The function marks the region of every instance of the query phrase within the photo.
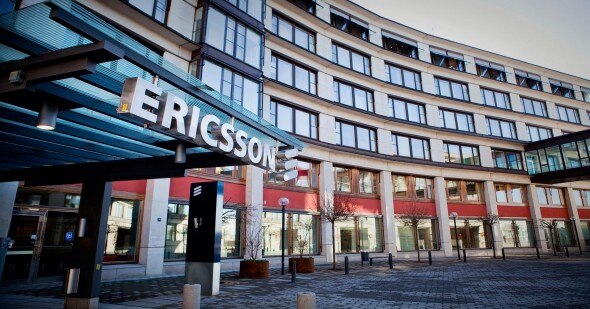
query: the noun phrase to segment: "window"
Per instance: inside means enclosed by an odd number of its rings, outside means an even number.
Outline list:
[[[497,203],[504,204],[526,204],[526,189],[524,185],[510,184],[500,184],[496,183],[495,185],[496,199]]]
[[[536,187],[538,200],[540,205],[559,206],[563,206],[563,193],[562,189],[549,187],[542,187],[538,186],[540,187]]]
[[[376,194],[378,193],[377,188],[377,177],[375,173],[367,171],[362,171],[361,169],[358,173],[358,175],[359,193]]]
[[[186,255],[186,247],[188,224],[188,211],[189,209],[187,204],[170,203],[168,206],[168,211],[166,227],[165,243],[164,260],[170,260],[183,259]]]
[[[462,164],[467,165],[473,165],[480,166],[480,161],[478,147],[474,146],[456,144],[448,143],[444,143],[443,145],[445,160],[446,163]]]
[[[447,196],[448,201],[467,202],[484,202],[483,189],[483,182],[478,182],[466,180],[446,180]]]
[[[263,1],[261,0],[225,0],[254,18],[259,21],[262,21],[262,13]]]
[[[508,93],[501,92],[489,89],[481,88],[481,93],[484,104],[488,106],[492,106],[504,109],[511,109],[511,105],[510,98]]]
[[[284,231],[286,254],[289,255],[299,254],[310,255],[319,254],[319,217],[315,215],[291,213],[285,213],[285,231]],[[281,242],[282,214],[279,212],[264,211],[262,224],[263,242],[263,256],[277,256],[281,254]]]
[[[538,75],[518,70],[514,70],[517,83],[517,85],[535,90],[541,91],[543,90],[542,86],[541,77]]]
[[[582,97],[584,101],[590,103],[590,89],[588,88],[581,87],[581,91]]]
[[[206,31],[206,43],[256,68],[261,68],[261,61],[262,39],[260,34],[242,24],[231,17],[225,15],[213,7],[209,9]]]
[[[382,30],[382,35],[383,47],[388,50],[393,52],[399,54],[412,58],[418,58],[418,48],[416,42],[393,34],[383,31]]]
[[[336,186],[336,191],[360,194],[378,194],[378,185],[379,181],[378,174],[371,171],[340,167],[334,167],[334,174]]]
[[[466,84],[435,77],[435,83],[436,93],[441,96],[452,98],[465,101],[469,101],[468,87]]]
[[[165,23],[166,22],[168,7],[168,1],[166,0],[155,0],[153,9],[152,16],[155,20],[161,23]]]
[[[353,70],[367,75],[371,75],[370,66],[370,58],[367,56],[336,44],[332,44],[332,61],[340,65]]]
[[[580,117],[578,111],[576,109],[558,105],[556,105],[558,114],[560,120],[579,124],[580,122]]]
[[[288,105],[271,99],[270,106],[270,123],[285,131],[314,139],[317,139],[318,129],[317,118],[317,114]]]
[[[537,101],[533,99],[523,98],[521,98],[523,104],[524,110],[525,113],[539,116],[544,117],[548,117],[546,104],[545,102]]]
[[[312,94],[315,95],[317,90],[316,79],[316,72],[310,70],[302,66],[290,62],[274,55],[271,58],[271,78],[280,82]]]
[[[382,218],[378,217],[356,217],[341,221],[335,222],[335,245],[337,253],[352,252],[358,252],[361,250],[365,250],[371,252],[383,252],[383,241],[382,237],[383,233],[383,227]]]
[[[578,207],[590,207],[590,190],[588,190],[574,189],[573,192],[575,205]]]
[[[408,225],[405,225],[403,221],[398,219],[396,224],[398,233],[397,234],[397,250],[400,251],[433,250],[438,250],[439,241],[438,238],[438,219],[424,219],[425,222],[418,225],[417,228],[417,233],[414,232],[413,227]],[[415,234],[417,234],[418,238],[417,242],[415,239]]]
[[[534,247],[536,242],[534,233],[533,222],[525,220],[500,220],[500,227],[502,235],[503,247]]]
[[[375,130],[343,122],[337,120],[335,123],[336,140],[336,144],[339,145],[356,148],[369,151],[376,152],[377,150],[376,132]]]
[[[316,5],[315,0],[287,0],[287,1],[292,3],[296,6],[302,9],[311,14],[314,14],[315,16],[316,9]]]
[[[461,249],[480,249],[491,248],[491,240],[489,227],[483,223],[480,219],[471,219],[457,218],[456,222],[456,226],[450,226],[452,247],[456,250],[457,243]],[[454,233],[456,229],[457,234]],[[458,235],[458,241],[456,238]]]
[[[515,128],[515,122],[507,121],[486,117],[486,121],[489,133],[489,135],[511,139],[517,139]]]
[[[441,127],[450,129],[468,132],[474,132],[473,115],[449,110],[439,109],[439,115],[440,119]]]
[[[477,74],[482,77],[504,82],[506,81],[506,75],[505,71],[504,66],[497,64],[477,59],[475,59]]]
[[[574,99],[574,94],[573,85],[569,83],[562,82],[557,80],[549,79],[549,81],[551,88],[552,93],[563,97],[570,98]]]
[[[217,65],[216,63],[205,60],[201,72],[201,80],[206,84],[218,92],[228,97],[238,104],[256,115],[259,115],[260,109],[259,105],[260,99],[260,83],[230,70],[230,69]]]
[[[394,197],[397,199],[422,199],[433,200],[433,180],[429,178],[418,177],[414,176],[406,176],[396,175],[392,177],[394,188]]]
[[[418,159],[426,160],[430,160],[429,141],[426,139],[412,137],[395,134],[392,134],[392,144],[394,155],[399,156],[408,157]]]
[[[422,90],[420,73],[415,71],[389,64],[385,64],[385,70],[387,77],[387,81],[391,83],[403,86],[409,88],[417,90]]]
[[[133,262],[137,261],[138,253],[138,233],[140,206],[140,201],[112,199],[111,205],[107,223],[107,233],[105,241],[104,262]]]
[[[241,179],[245,178],[244,173],[245,170],[240,166],[223,166],[225,167],[203,168],[198,168],[193,170],[200,172],[198,173],[213,175],[220,175],[234,178]]]
[[[426,124],[425,108],[424,105],[405,101],[397,98],[389,98],[388,107],[389,112],[389,116],[398,119],[400,119],[418,123]]]
[[[302,160],[298,160],[297,169],[298,174],[297,178],[289,181],[285,181],[277,179],[277,172],[269,170],[265,172],[265,182],[270,183],[274,185],[282,185],[290,187],[298,187],[312,189],[317,189],[318,185],[318,168],[316,163],[314,163]]]
[[[460,54],[440,49],[432,47],[430,47],[431,57],[432,63],[437,66],[459,71],[465,71],[465,62],[462,54]]]
[[[315,34],[292,22],[280,16],[273,14],[272,19],[272,32],[277,35],[284,39],[313,53],[315,53]]]
[[[552,130],[548,128],[545,128],[531,125],[527,125],[527,127],[529,134],[530,141],[533,142],[546,139],[553,137]]]
[[[370,112],[374,111],[373,95],[372,91],[345,83],[340,81],[334,80],[333,84],[334,94],[334,101],[349,106],[353,107]]]
[[[522,158],[520,152],[503,150],[492,149],[492,158],[494,161],[494,167],[499,168],[517,170],[522,170]]]
[[[344,192],[352,192],[352,188],[351,184],[352,178],[352,170],[347,168],[338,167],[334,167],[336,182],[336,186],[335,190],[337,191]]]
[[[330,13],[331,25],[336,28],[340,30],[344,31],[354,36],[363,40],[368,41],[369,37],[369,27],[367,23],[353,17],[345,13],[335,9],[331,6]]]
[[[574,238],[572,231],[572,226],[570,221],[562,221],[553,220],[544,222],[552,224],[552,230],[545,226],[544,227],[545,236],[547,240],[547,249],[552,250],[550,249],[555,248],[559,251],[561,251],[563,246],[573,246],[574,242]]]

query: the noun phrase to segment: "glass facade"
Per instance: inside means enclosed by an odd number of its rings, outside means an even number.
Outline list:
[[[373,91],[339,81],[335,80],[333,83],[334,95],[334,101],[348,106],[357,108],[365,111],[372,112],[374,111],[373,95]]]
[[[455,227],[453,222],[450,228],[453,249],[457,249],[457,241],[455,236],[458,237],[458,244],[460,249],[480,249],[491,248],[491,239],[488,241],[489,227],[480,220],[478,219],[467,219],[457,218],[456,224],[457,235],[455,233]],[[451,217],[449,221],[454,221]]]
[[[270,101],[270,123],[278,127],[279,129],[302,136],[314,139],[317,139],[318,135],[318,125],[317,114],[311,112],[306,110],[273,100]]]
[[[416,41],[410,40],[394,34],[382,30],[382,35],[383,47],[388,50],[398,54],[406,56],[412,58],[418,58],[418,46]]]
[[[460,164],[469,165],[475,165],[480,166],[479,148],[474,146],[454,144],[448,143],[443,143],[443,149],[446,163]]]
[[[279,15],[273,14],[272,21],[272,32],[282,38],[288,41],[313,53],[315,53],[315,34],[301,26]]]
[[[335,224],[336,253],[350,253],[359,252],[362,250],[373,252],[383,252],[383,242],[382,219],[379,217],[357,217],[342,221],[337,221]]]
[[[416,71],[394,65],[390,64],[385,64],[385,70],[388,82],[402,86],[420,91],[422,90],[422,85],[420,73]]]
[[[342,66],[353,70],[366,75],[371,75],[371,71],[370,69],[371,65],[370,61],[370,57],[337,44],[332,44],[332,61],[337,64]]]
[[[285,228],[284,232],[285,248],[285,254],[290,255],[312,255],[319,254],[319,217],[315,215],[294,213],[285,213]],[[263,256],[276,256],[281,255],[281,237],[282,215],[280,212],[265,211],[263,214]]]
[[[417,123],[426,124],[426,120],[425,105],[411,102],[397,98],[392,98],[390,97],[388,101],[388,110],[389,116],[394,118],[408,121]]]
[[[349,147],[375,152],[377,151],[376,130],[343,122],[336,120],[335,122],[336,144]]]
[[[317,81],[316,72],[313,71],[301,65],[293,63],[288,60],[279,57],[274,54],[271,58],[271,78],[277,81],[311,94],[315,96],[317,89]]]
[[[440,125],[444,128],[468,132],[475,132],[473,120],[473,116],[474,115],[455,111],[439,109]]]
[[[140,214],[140,202],[129,200],[113,200],[110,207],[107,225],[107,233],[105,241],[104,263],[115,262],[137,262],[138,246],[139,235],[138,230]]]
[[[439,250],[438,223],[438,219],[426,219],[418,225],[417,229],[418,241],[417,245],[420,250]],[[397,251],[416,251],[416,234],[413,226],[406,225],[398,219],[396,224],[397,228]]]
[[[392,134],[392,140],[393,154],[397,156],[409,157],[412,158],[426,160],[430,160],[430,151],[429,140],[395,134]]]
[[[448,68],[453,70],[465,72],[465,62],[462,54],[454,52],[448,51],[433,47],[430,47],[431,59],[432,63],[438,66]]]
[[[437,77],[435,77],[435,83],[436,93],[441,96],[452,98],[465,101],[469,101],[470,100],[468,88],[467,84],[453,81]]]
[[[534,247],[536,243],[534,233],[533,221],[523,220],[499,220],[502,236],[503,247]]]

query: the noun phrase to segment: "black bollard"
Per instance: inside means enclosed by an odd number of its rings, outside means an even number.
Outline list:
[[[349,273],[349,261],[348,256],[345,256],[345,275],[348,275]]]
[[[389,268],[392,269],[393,269],[393,262],[392,253],[389,253],[388,260],[389,264]]]
[[[370,258],[369,260],[370,262],[370,266],[373,266],[373,258]]]
[[[567,258],[571,257],[569,255],[569,251],[567,246],[565,246],[565,250],[566,256]]]
[[[432,265],[432,254],[430,250],[429,249],[428,254],[429,265]]]
[[[506,248],[502,248],[502,259],[505,260],[506,260],[505,249]]]
[[[540,252],[538,247],[535,247],[536,251],[537,258],[540,259]]]
[[[295,283],[296,279],[296,275],[297,269],[296,271],[297,266],[296,259],[293,259],[292,262],[292,266],[291,279],[291,283]]]
[[[468,262],[467,261],[466,249],[463,249],[463,258],[464,262]]]

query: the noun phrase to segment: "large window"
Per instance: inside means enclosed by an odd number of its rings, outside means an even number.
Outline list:
[[[462,54],[457,53],[437,48],[430,47],[431,57],[432,63],[437,66],[451,69],[459,71],[465,71],[465,62]]]
[[[548,117],[546,103],[541,101],[533,100],[535,99],[521,98],[522,101],[525,113],[543,117]]]
[[[412,158],[426,160],[430,160],[430,152],[429,141],[426,139],[419,138],[401,135],[396,134],[392,134],[392,140],[393,154],[397,156],[409,157]]]
[[[573,85],[569,83],[562,82],[557,80],[549,79],[549,81],[551,88],[552,93],[555,94],[568,98],[574,98],[574,94]]]
[[[285,131],[314,139],[317,139],[318,130],[317,115],[308,111],[301,109],[279,102],[275,100],[271,100],[270,105],[270,123]]]
[[[491,248],[491,243],[489,227],[482,222],[482,220],[476,219],[462,219],[457,218],[456,222],[456,226],[450,226],[451,240],[454,250],[458,244],[460,249],[480,249]],[[455,234],[455,229],[457,230],[457,234]],[[456,239],[456,235],[458,236],[458,240]]]
[[[495,183],[495,194],[497,203],[502,204],[526,204],[526,189],[524,185],[512,184],[507,184]]]
[[[494,161],[494,167],[499,168],[517,170],[522,170],[522,156],[520,152],[515,151],[492,149],[492,158]]]
[[[297,178],[285,182],[285,181],[277,179],[276,175],[277,171],[266,171],[265,182],[277,185],[283,185],[293,187],[298,187],[312,189],[316,189],[318,186],[318,171],[317,164],[302,160],[298,160],[297,170],[298,172]]]
[[[506,81],[506,75],[505,71],[504,66],[486,61],[484,61],[479,59],[475,59],[476,69],[478,75],[486,78],[504,82]]]
[[[590,190],[588,190],[574,189],[573,192],[575,205],[578,207],[590,207]]]
[[[590,89],[588,88],[581,87],[581,91],[582,97],[584,101],[590,103]]]
[[[315,95],[317,90],[316,72],[297,64],[288,61],[275,55],[271,56],[271,78],[280,82],[312,94]]]
[[[204,168],[198,168],[193,170],[197,171],[203,174],[216,175],[220,175],[224,177],[229,177],[239,179],[245,179],[245,169],[241,166],[222,166],[224,167]]]
[[[335,123],[336,144],[349,147],[376,152],[377,150],[377,146],[376,131],[372,129],[343,122],[337,120]]]
[[[334,167],[334,175],[336,186],[336,191],[352,193],[371,194],[378,194],[378,185],[379,181],[378,174],[371,171],[355,169],[343,167]]]
[[[387,77],[387,81],[391,83],[403,86],[409,88],[417,90],[422,90],[421,79],[420,73],[415,71],[404,68],[390,64],[385,64],[385,70]]]
[[[416,246],[414,227],[407,225],[405,225],[403,221],[398,219],[396,224],[397,228],[397,247],[398,251],[414,251],[418,249],[421,250],[439,250],[438,223],[438,219],[426,219],[417,226],[417,232],[418,240],[417,244],[418,248]]]
[[[507,93],[484,88],[481,88],[481,94],[485,105],[492,106],[504,109],[511,109],[511,104],[509,94]]]
[[[214,8],[210,8],[208,14],[206,33],[206,43],[256,68],[261,68],[261,61],[262,39],[260,34],[237,21],[233,18],[225,15]]]
[[[387,32],[382,30],[382,35],[383,47],[388,50],[411,58],[418,58],[418,46],[416,42]]]
[[[186,254],[189,206],[187,204],[169,203],[168,208],[167,221],[166,226],[165,243],[164,260],[176,260],[185,258]]]
[[[536,187],[537,192],[537,196],[539,204],[543,205],[556,206],[564,206],[563,194],[563,190],[559,188],[549,187],[542,187],[538,186],[540,187]]]
[[[529,133],[529,137],[531,142],[547,139],[553,137],[553,134],[551,129],[531,125],[527,125],[527,128]]]
[[[316,9],[316,5],[315,0],[287,0],[287,1],[292,3],[296,6],[311,14],[315,15]]]
[[[534,233],[533,222],[525,220],[500,220],[500,226],[502,235],[503,247],[534,247],[536,243]]]
[[[369,37],[369,27],[367,23],[331,7],[330,12],[331,25],[336,28],[340,30],[344,31],[350,34],[363,40],[368,41]]]
[[[478,166],[482,163],[480,163],[479,151],[477,146],[464,145],[444,142],[443,147],[445,159],[445,162],[455,164],[474,165]]]
[[[467,84],[462,83],[435,77],[435,83],[436,93],[441,96],[448,97],[465,101],[469,101],[469,95],[468,88]]]
[[[136,262],[138,255],[138,241],[139,235],[138,231],[140,214],[140,202],[129,200],[113,200],[111,204],[107,221],[107,234],[105,238],[105,243],[104,262]]]
[[[423,124],[426,124],[426,120],[425,109],[424,105],[416,103],[410,102],[396,98],[391,98],[390,96],[388,103],[389,116],[395,118]]]
[[[542,86],[541,77],[538,75],[518,70],[514,70],[517,83],[517,85],[535,90],[541,91],[543,90]]]
[[[486,123],[489,131],[489,135],[511,139],[517,139],[516,131],[514,122],[508,121],[492,118],[486,117]]]
[[[255,81],[240,74],[234,72],[227,68],[217,65],[216,63],[205,60],[203,64],[201,78],[203,82],[218,92],[230,98],[236,103],[243,106],[244,108],[257,115],[259,115],[260,89],[260,83]]]
[[[161,23],[166,23],[167,14],[168,8],[168,0],[155,0],[152,15],[152,17],[156,20]]]
[[[239,8],[241,10],[254,18],[259,21],[262,21],[262,13],[263,1],[261,0],[225,0],[228,2]]]
[[[349,84],[336,80],[335,79],[333,83],[334,95],[334,101],[338,102],[345,105],[353,107],[370,112],[374,112],[373,92],[369,90],[362,88]]]
[[[285,213],[285,229],[284,233],[285,241],[285,253],[288,255],[297,255],[301,254],[308,255],[312,255],[319,254],[319,217],[315,215],[292,213]],[[262,224],[263,234],[263,256],[276,256],[281,255],[281,238],[282,216],[281,212],[276,212],[264,211]]]
[[[312,32],[302,27],[297,24],[286,19],[279,15],[273,14],[272,19],[272,32],[284,39],[297,45],[315,54],[315,34]]]
[[[421,177],[413,176],[396,175],[392,177],[394,188],[394,199],[408,199],[429,200],[433,200],[433,180],[429,178],[425,178]]]
[[[474,128],[473,117],[471,114],[464,113],[448,110],[439,109],[439,114],[441,127],[450,129],[468,132],[474,132]]]
[[[356,252],[363,250],[371,252],[383,252],[383,228],[382,219],[379,217],[355,217],[342,221],[335,222],[335,244],[337,253]]]
[[[560,120],[579,124],[580,122],[580,117],[578,111],[576,109],[563,106],[559,105],[556,105],[558,114]]]
[[[449,201],[458,202],[484,202],[483,189],[483,183],[474,181],[464,180],[446,180],[447,198]]]
[[[353,51],[340,45],[334,44],[332,46],[332,61],[337,64],[361,73],[367,75],[371,75],[370,66],[370,60],[369,56],[364,55],[355,51]]]

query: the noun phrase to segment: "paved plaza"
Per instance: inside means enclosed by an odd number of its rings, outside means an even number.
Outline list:
[[[299,274],[296,283],[291,283],[289,274],[281,276],[279,271],[273,269],[270,280],[252,280],[238,279],[235,273],[222,274],[221,295],[214,297],[202,297],[202,308],[295,308],[297,292],[308,291],[316,293],[318,308],[390,308],[394,307],[413,308],[495,308],[552,307],[590,308],[590,258],[568,258],[495,260],[474,258],[465,263],[450,259],[439,261],[432,266],[427,263],[418,263],[410,261],[396,261],[393,271],[389,269],[386,259],[379,260],[372,268],[366,264],[363,268],[357,263],[351,264],[350,275],[344,275],[343,269],[335,272],[321,265],[314,274]],[[139,280],[111,282],[102,284],[101,308],[182,308],[182,276]],[[63,308],[63,296],[60,285],[55,283],[39,283],[27,286],[4,286],[0,292],[0,308]]]

